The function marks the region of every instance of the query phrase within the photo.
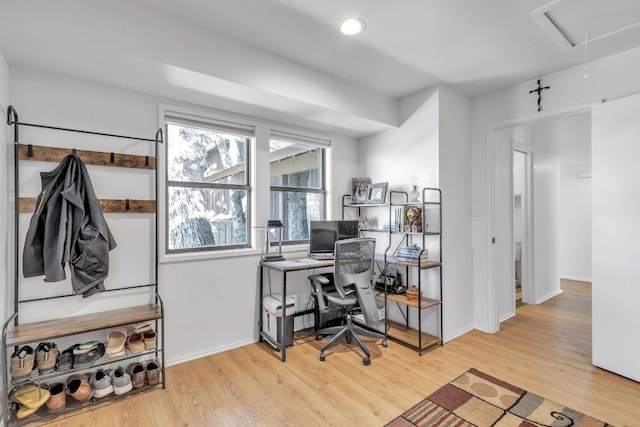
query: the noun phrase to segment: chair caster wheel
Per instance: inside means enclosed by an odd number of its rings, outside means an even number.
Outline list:
[[[320,361],[325,361],[325,355],[326,354],[322,353],[320,355]]]
[[[365,357],[364,359],[363,357],[363,365],[367,366],[370,365],[371,362],[369,357]]]
[[[386,348],[387,346],[388,348],[388,342],[386,339],[382,341],[382,346]]]

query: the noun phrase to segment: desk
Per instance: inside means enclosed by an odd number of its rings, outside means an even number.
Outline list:
[[[286,310],[283,306],[286,304],[287,292],[287,273],[295,271],[312,270],[318,268],[332,267],[334,264],[334,260],[316,260],[308,258],[294,258],[281,261],[260,262],[260,287],[258,308],[259,328],[259,343],[264,339],[276,348],[280,349],[282,362],[286,362],[286,347],[284,344],[284,338],[282,344],[279,344],[269,336],[262,331],[263,327],[262,305],[264,278],[264,269],[266,268],[282,272],[283,277],[282,281],[283,325],[286,323]],[[305,314],[308,312],[296,312],[293,317]]]

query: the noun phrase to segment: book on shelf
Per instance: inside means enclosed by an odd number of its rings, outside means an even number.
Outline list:
[[[428,250],[425,249],[424,252],[419,246],[413,245],[415,246],[399,248],[396,252],[395,257],[398,261],[412,262],[416,263],[428,260]]]

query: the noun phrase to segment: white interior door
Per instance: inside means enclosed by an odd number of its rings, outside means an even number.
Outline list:
[[[640,156],[640,94],[595,106],[592,111],[592,302],[593,364],[640,382],[640,346],[637,341],[640,328],[640,316],[638,312],[640,265],[638,258],[640,251],[640,168],[637,163]]]

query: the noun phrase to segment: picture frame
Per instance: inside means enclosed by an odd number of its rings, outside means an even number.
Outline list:
[[[371,178],[363,177],[358,177],[356,178],[352,178],[352,183],[351,190],[352,188],[351,197],[351,204],[366,204],[368,195],[368,190],[369,186],[372,182]]]
[[[368,187],[366,204],[385,204],[388,183],[386,182],[371,184]]]

